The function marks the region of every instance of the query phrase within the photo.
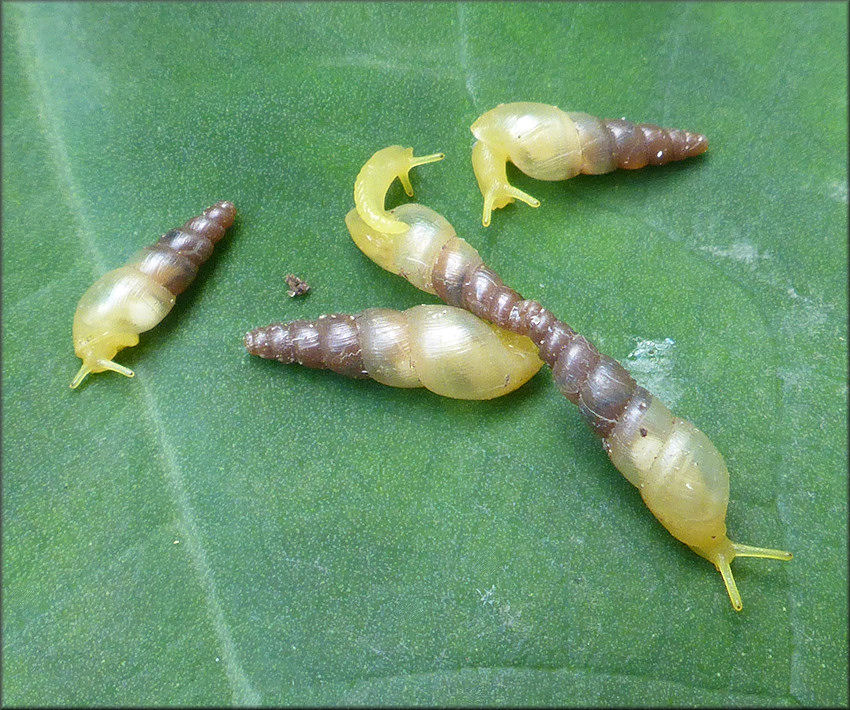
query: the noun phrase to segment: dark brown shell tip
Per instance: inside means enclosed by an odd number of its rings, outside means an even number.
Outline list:
[[[707,151],[708,147],[708,139],[706,135],[687,133],[687,140],[686,155],[689,157],[693,157],[701,154]]]
[[[233,225],[236,214],[236,209],[234,204],[229,201],[220,201],[203,211],[203,215],[208,218],[220,224],[226,229]]]

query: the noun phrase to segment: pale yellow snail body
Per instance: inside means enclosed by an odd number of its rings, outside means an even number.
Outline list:
[[[367,256],[387,270],[402,276],[415,286],[518,335],[528,336],[539,349],[540,358],[551,366],[557,387],[572,403],[577,404],[584,419],[603,444],[613,464],[637,488],[649,509],[672,535],[713,563],[721,574],[734,609],[741,610],[742,602],[729,565],[735,557],[758,557],[782,560],[793,558],[788,552],[733,543],[727,536],[725,521],[729,496],[729,474],[722,456],[707,437],[689,421],[674,416],[662,402],[636,383],[622,365],[604,354],[538,303],[505,286],[472,246],[457,236],[451,224],[435,211],[414,202],[391,209],[392,216],[410,227],[401,233],[387,234],[367,225],[353,209],[345,220],[354,241]]]
[[[366,223],[387,234],[395,234],[405,230],[407,226],[393,218],[384,208],[386,193],[393,181],[398,178],[408,196],[413,196],[413,191],[409,176],[409,170],[416,166],[442,160],[445,154],[440,153],[414,158],[412,148],[404,148],[398,144],[383,149],[374,154],[363,167],[357,176],[354,187],[354,199],[357,212]]]
[[[517,199],[535,207],[539,206],[538,200],[509,184],[505,165],[509,160],[522,172],[536,179],[548,181],[566,180],[580,174],[602,174],[618,169],[637,169],[649,165],[660,165],[700,154],[708,149],[708,141],[704,135],[673,129],[667,129],[651,124],[637,124],[621,119],[601,119],[582,112],[566,112],[554,106],[529,101],[499,105],[483,114],[472,124],[471,131],[477,139],[472,152],[472,163],[484,201],[482,224],[489,226],[492,210],[503,207]]]

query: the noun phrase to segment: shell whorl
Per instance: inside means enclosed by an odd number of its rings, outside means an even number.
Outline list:
[[[578,405],[584,419],[599,437],[607,436],[624,410],[637,385],[626,370],[615,360],[599,352],[587,339],[580,335],[536,301],[524,298],[517,292],[506,286],[492,269],[472,259],[457,259],[456,239],[447,244],[441,252],[434,267],[433,282],[438,296],[449,304],[468,310],[479,317],[511,332],[529,337],[539,349],[540,358],[551,367],[556,385],[569,400]]]
[[[198,272],[198,267],[210,257],[216,243],[222,239],[227,229],[233,224],[236,214],[235,206],[230,202],[221,201],[203,211],[201,215],[192,218],[179,228],[169,230],[154,244],[146,247],[127,263],[167,289],[175,296],[179,295],[191,284]]]
[[[362,360],[359,330],[354,316],[346,314],[327,314],[313,321],[295,320],[288,323],[276,323],[248,331],[244,337],[244,346],[249,353],[267,359],[273,359],[286,364],[297,363],[308,368],[329,369],[349,377],[369,378]]]
[[[638,169],[648,165],[660,165],[700,155],[708,149],[708,140],[705,135],[682,130],[665,128],[652,124],[636,124],[623,119],[603,119],[599,122],[609,136],[612,149],[612,158],[616,163],[615,167],[623,169]]]

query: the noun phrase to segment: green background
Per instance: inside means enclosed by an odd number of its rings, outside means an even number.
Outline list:
[[[194,4],[3,4],[3,703],[12,705],[243,704],[847,705],[847,4]],[[637,379],[713,438],[732,471],[729,536],[742,542],[793,550],[793,563],[741,560],[733,565],[745,610],[735,614],[716,570],[664,531],[543,371],[521,391],[492,402],[461,402],[253,358],[241,348],[244,331],[277,320],[437,301],[365,259],[344,229],[355,175],[373,152],[394,142],[448,155],[413,172],[416,198],[446,216],[508,284],[544,304],[633,371]],[[487,231],[480,226],[481,200],[470,165],[471,121],[500,102],[524,100],[704,132],[712,145],[704,157],[669,166],[547,184],[508,173],[543,204],[500,209]],[[238,223],[166,320],[117,358],[138,377],[98,374],[75,392],[71,323],[78,298],[95,279],[220,198],[237,204]],[[314,286],[307,298],[288,299],[283,276],[294,271]],[[396,183],[387,204],[406,200]]]

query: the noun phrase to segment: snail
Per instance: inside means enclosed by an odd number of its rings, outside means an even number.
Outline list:
[[[139,334],[156,326],[168,313],[176,302],[176,296],[183,292],[195,278],[199,266],[209,258],[215,245],[234,222],[236,211],[233,203],[222,201],[204,210],[202,214],[191,219],[179,228],[168,231],[154,244],[139,251],[122,266],[103,275],[80,298],[73,321],[73,341],[76,355],[84,362],[69,386],[76,389],[88,374],[112,370],[128,377],[134,377],[134,371],[113,361],[119,350],[139,344]]]
[[[522,102],[501,104],[481,115],[470,127],[476,139],[472,152],[473,168],[484,200],[482,224],[489,227],[492,210],[501,208],[517,199],[533,207],[539,207],[539,200],[508,184],[505,162],[510,161],[520,170],[532,178],[549,181],[565,180],[580,174],[603,174],[618,169],[637,169],[649,165],[661,165],[701,154],[709,148],[706,136],[676,129],[667,129],[651,124],[637,124],[621,119],[600,119],[582,112],[565,112],[554,106],[539,103]]]
[[[423,387],[440,395],[460,399],[489,399],[509,393],[527,382],[542,366],[535,346],[527,337],[519,336],[488,324],[463,309],[439,305],[421,305],[402,311],[380,308],[367,309],[355,315],[335,314],[321,316],[315,321],[297,320],[287,323],[277,323],[250,331],[244,337],[245,348],[251,354],[289,364],[295,362],[308,367],[329,369],[349,377],[374,379],[383,384],[404,388]]]
[[[364,165],[357,176],[354,188],[354,198],[357,212],[368,225],[389,234],[396,234],[405,230],[407,226],[391,217],[384,209],[384,202],[386,193],[395,178],[398,177],[407,195],[413,197],[413,191],[409,176],[410,169],[417,166],[438,161],[444,158],[443,152],[414,158],[412,148],[404,148],[399,145],[393,145],[376,152]]]
[[[503,284],[497,274],[484,264],[476,249],[460,238],[446,218],[421,204],[409,203],[390,210],[394,218],[410,226],[400,234],[385,234],[367,225],[353,209],[345,218],[352,239],[365,254],[383,268],[404,277],[416,287],[439,296],[447,304],[464,309],[508,331],[529,337],[539,349],[540,358],[551,367],[558,390],[579,407],[582,417],[601,441],[613,464],[639,491],[647,507],[671,534],[714,565],[721,574],[734,609],[740,611],[743,605],[729,564],[737,557],[755,557],[784,560],[793,558],[790,552],[739,544],[728,539],[725,521],[729,495],[729,474],[720,452],[696,426],[676,416],[658,399],[637,384],[621,364],[604,354],[537,302],[526,298]]]

